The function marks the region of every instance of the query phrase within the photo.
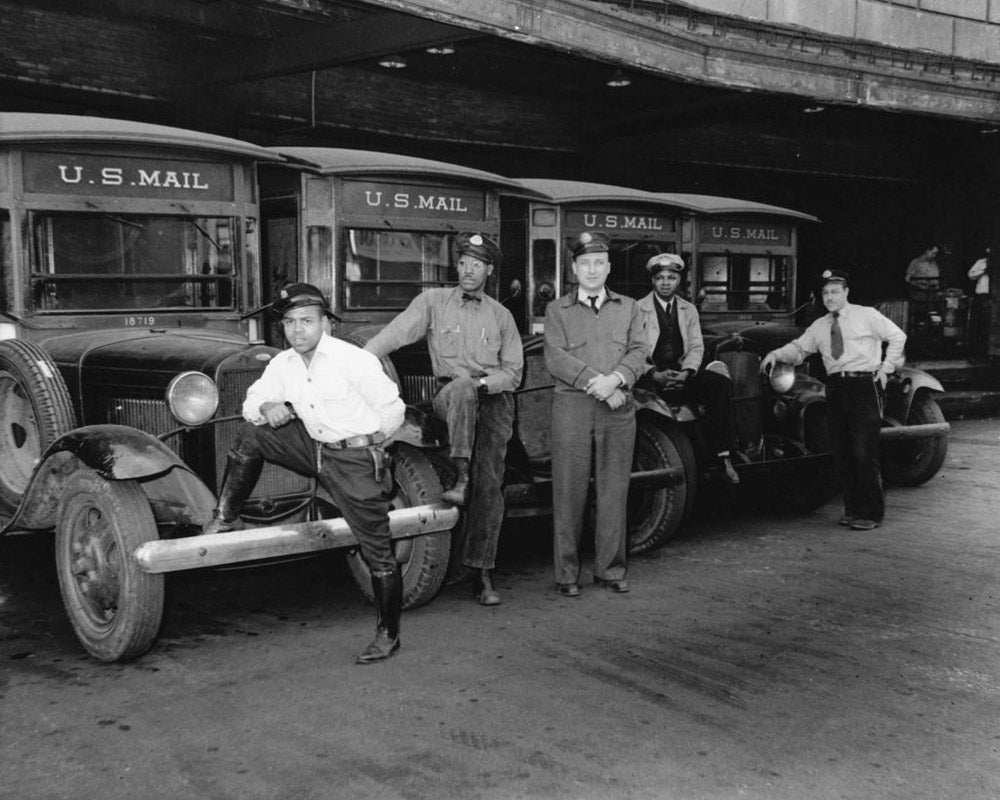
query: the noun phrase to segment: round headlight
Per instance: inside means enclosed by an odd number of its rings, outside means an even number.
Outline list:
[[[779,394],[783,394],[789,391],[794,384],[795,378],[795,371],[793,366],[788,364],[776,364],[772,369],[770,375],[770,384],[773,390]]]
[[[203,373],[195,371],[189,371],[177,375],[170,383],[166,391],[166,399],[170,413],[184,426],[198,426],[203,424],[215,414],[219,404],[219,392],[213,380]]]

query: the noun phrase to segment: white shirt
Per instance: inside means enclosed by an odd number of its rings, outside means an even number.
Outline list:
[[[969,278],[976,281],[974,291],[976,295],[990,294],[989,283],[989,275],[987,272],[987,258],[979,258],[970,268],[967,274]]]
[[[839,359],[833,359],[831,351],[831,330],[833,315],[829,313],[813,322],[800,337],[772,352],[780,363],[800,364],[808,355],[818,352],[821,356],[828,374],[843,372],[875,372],[882,361],[882,343],[888,342],[885,359],[888,373],[903,365],[906,334],[890,320],[872,307],[847,304],[839,311],[839,321],[845,350]]]
[[[285,350],[273,358],[260,378],[249,387],[243,407],[244,418],[258,426],[266,422],[259,409],[266,402],[290,402],[312,439],[322,442],[335,442],[346,438],[380,431],[388,437],[404,423],[405,407],[395,383],[385,374],[377,357],[351,344],[323,334],[307,367],[302,357],[293,349]]]

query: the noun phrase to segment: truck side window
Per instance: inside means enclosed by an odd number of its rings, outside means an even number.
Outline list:
[[[546,308],[549,302],[558,296],[556,289],[556,242],[551,239],[537,239],[532,244],[532,285],[531,311],[532,317],[544,317]]]

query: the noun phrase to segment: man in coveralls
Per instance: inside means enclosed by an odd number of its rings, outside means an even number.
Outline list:
[[[546,366],[555,380],[552,409],[552,458],[555,580],[557,589],[564,597],[579,597],[579,548],[592,461],[596,488],[596,513],[594,583],[617,593],[627,592],[627,499],[636,430],[636,412],[630,389],[646,369],[649,350],[637,304],[633,299],[607,290],[605,284],[610,271],[608,235],[586,230],[571,242],[572,268],[579,285],[546,307],[544,349]]]
[[[405,310],[368,342],[365,349],[381,357],[426,336],[433,372],[440,387],[433,400],[434,412],[448,423],[451,457],[458,471],[455,486],[442,494],[442,500],[467,508],[463,565],[477,571],[473,589],[481,605],[497,605],[502,601],[491,580],[505,508],[502,492],[506,451],[513,429],[514,407],[513,392],[520,383],[523,369],[522,342],[511,312],[484,292],[489,277],[502,260],[500,248],[483,233],[462,233],[456,238],[458,287],[436,288],[419,293]]]
[[[761,370],[768,374],[776,363],[799,364],[810,354],[820,352],[827,372],[828,426],[833,448],[833,456],[843,494],[845,514],[837,523],[858,530],[871,530],[879,526],[884,516],[884,498],[879,459],[879,437],[887,376],[903,365],[906,335],[900,328],[874,308],[848,303],[849,278],[846,272],[826,269],[821,276],[823,302],[829,313],[812,323],[803,334],[788,344],[767,354],[761,362]]]
[[[291,348],[273,357],[258,380],[249,387],[242,411],[246,422],[228,458],[225,475],[213,521],[204,529],[206,534],[243,529],[240,510],[256,484],[265,461],[279,464],[303,475],[317,478],[340,510],[359,543],[361,553],[371,571],[377,615],[376,637],[357,657],[358,664],[386,659],[400,648],[399,629],[402,599],[402,577],[391,543],[388,514],[392,483],[383,446],[404,421],[405,407],[394,382],[386,376],[377,357],[330,335],[329,311],[321,291],[313,285],[298,283],[282,288],[272,307],[280,319]]]

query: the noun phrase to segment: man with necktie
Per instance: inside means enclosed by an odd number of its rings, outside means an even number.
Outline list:
[[[434,412],[447,422],[451,457],[457,469],[457,483],[441,496],[445,501],[467,508],[465,526],[467,533],[462,564],[477,571],[475,593],[481,605],[497,605],[502,601],[492,584],[490,572],[494,568],[498,539],[505,512],[502,490],[507,446],[513,431],[514,403],[513,392],[521,382],[523,366],[522,342],[512,315],[504,306],[485,293],[486,282],[503,257],[499,247],[483,233],[462,233],[456,237],[458,287],[427,289],[415,297],[408,307],[367,343],[365,349],[381,357],[425,337],[439,388],[433,400]]]
[[[848,303],[849,277],[845,271],[827,270],[822,273],[822,299],[828,313],[811,324],[803,334],[788,344],[767,354],[761,362],[761,370],[768,374],[776,363],[800,364],[809,354],[820,352],[827,372],[828,424],[835,465],[843,494],[845,514],[837,523],[858,530],[870,530],[878,527],[884,516],[884,499],[879,460],[879,435],[887,376],[903,364],[906,335],[900,328],[874,308]]]
[[[721,478],[732,485],[741,481],[731,461],[731,450],[735,448],[735,436],[732,412],[733,406],[733,387],[729,375],[711,368],[700,370],[704,354],[704,346],[697,307],[677,295],[685,269],[683,258],[675,253],[663,253],[651,257],[645,265],[653,284],[653,291],[638,301],[651,353],[651,366],[641,382],[657,391],[665,393],[679,393],[685,401],[704,408],[703,425],[709,444],[718,456]]]
[[[592,462],[596,494],[594,583],[617,593],[627,592],[627,499],[636,430],[636,412],[630,389],[645,371],[649,349],[642,327],[642,319],[635,300],[608,290],[605,285],[610,269],[608,235],[586,231],[571,242],[572,268],[578,283],[569,293],[547,305],[544,335],[545,364],[555,380],[552,409],[552,459],[555,577],[557,590],[565,597],[579,597],[579,550]]]

